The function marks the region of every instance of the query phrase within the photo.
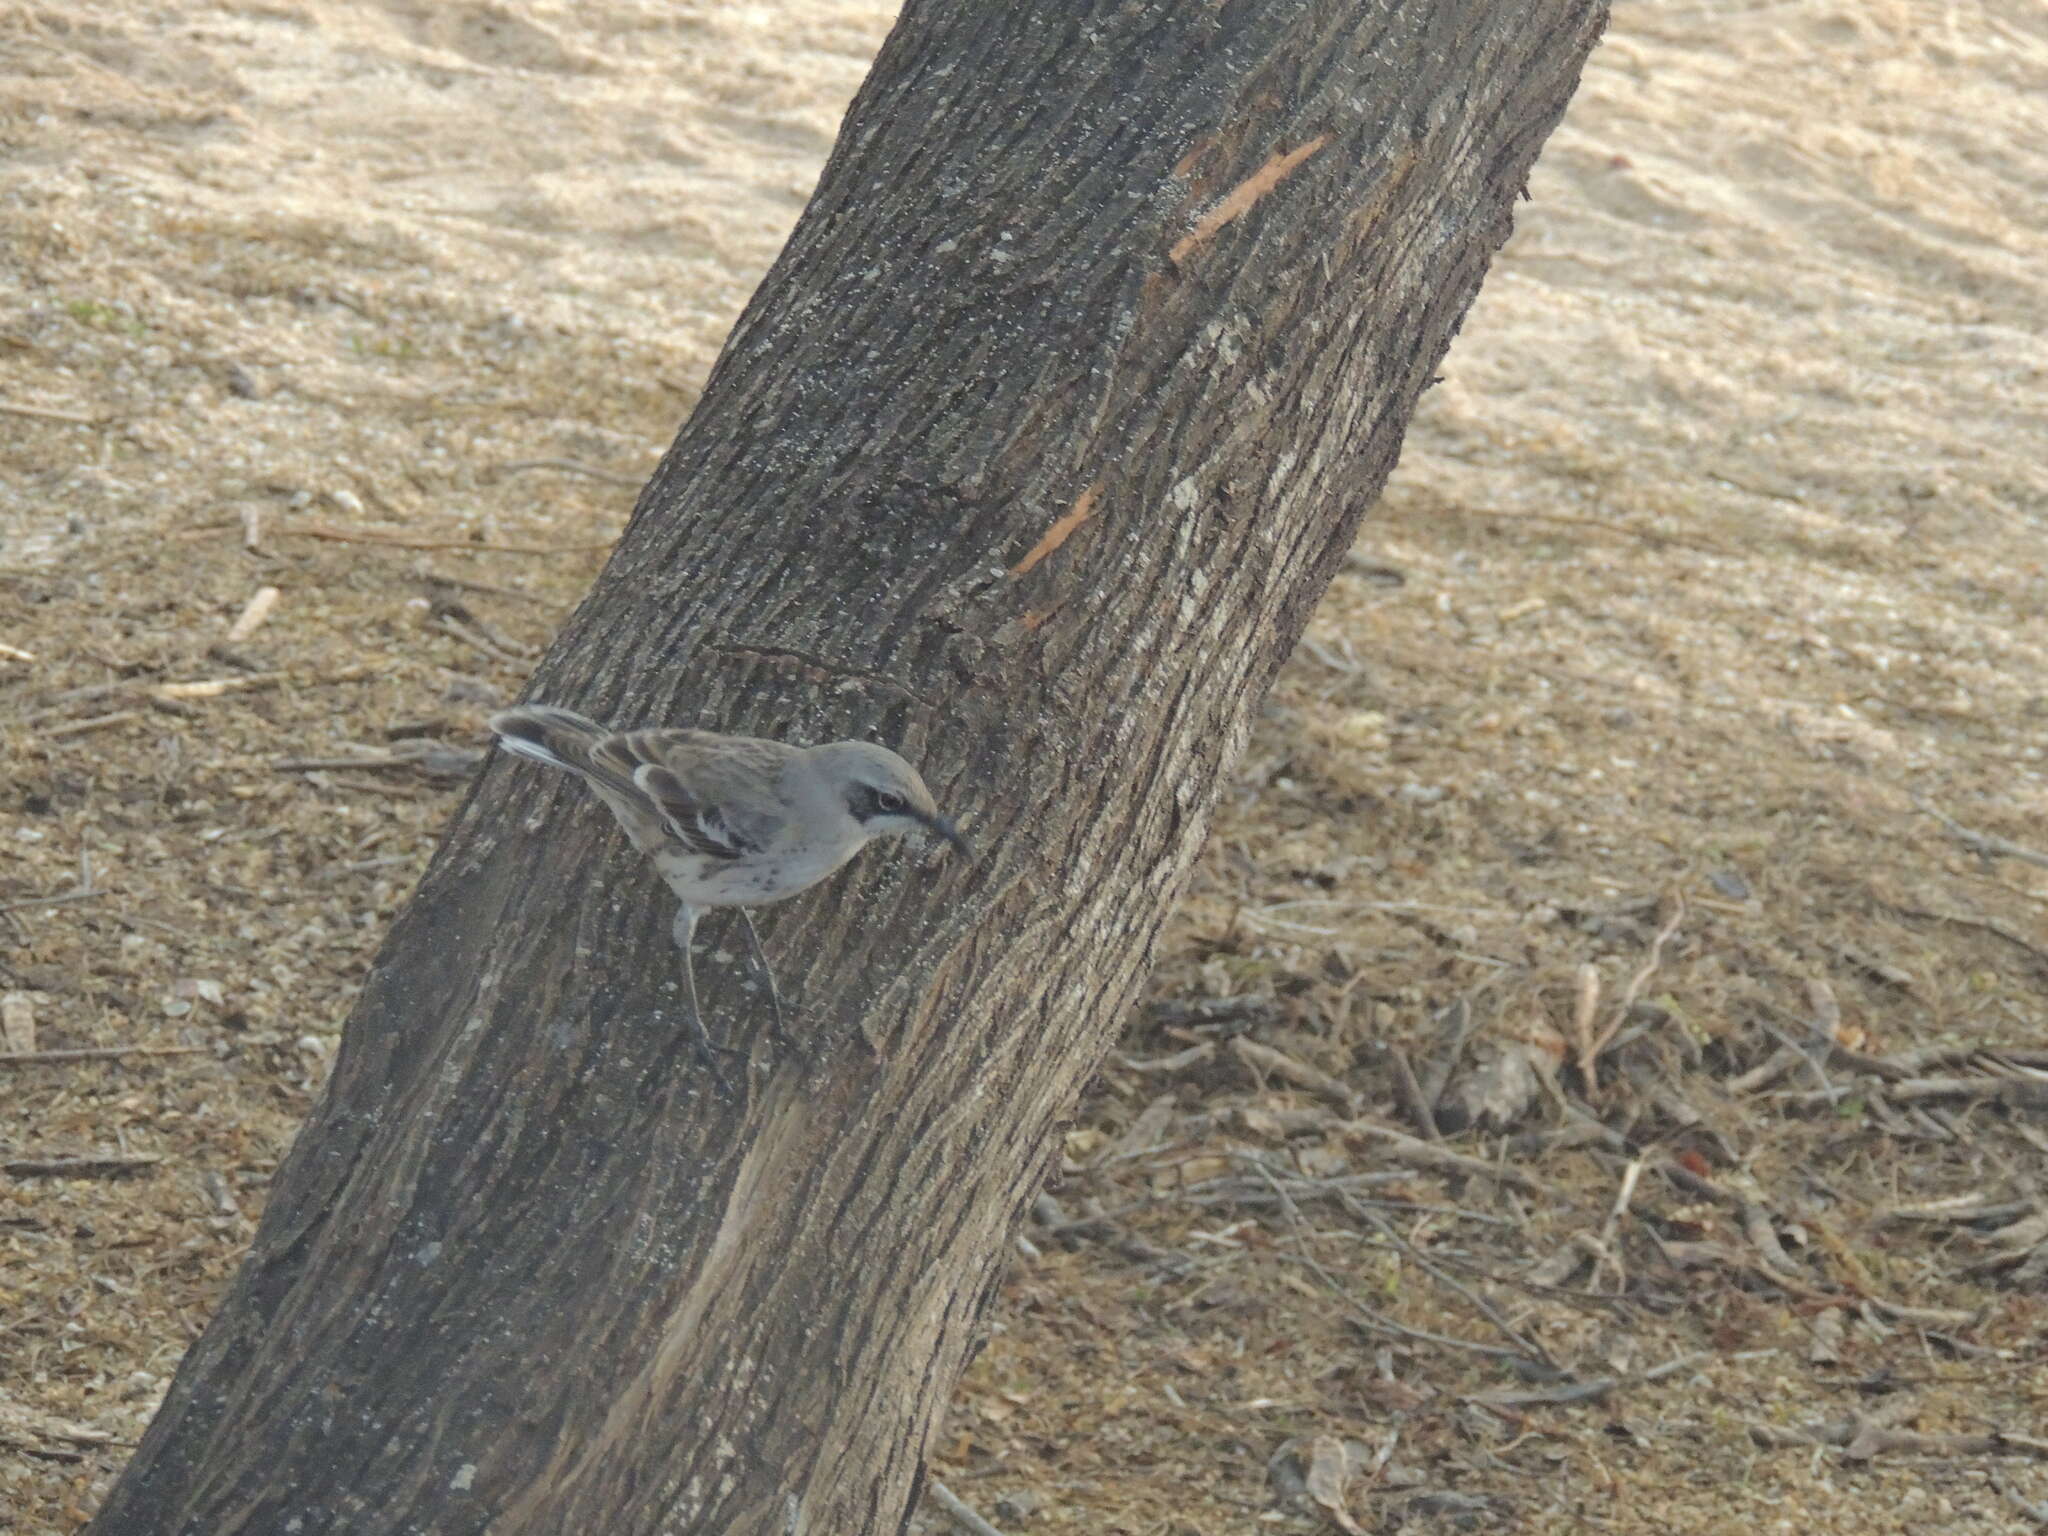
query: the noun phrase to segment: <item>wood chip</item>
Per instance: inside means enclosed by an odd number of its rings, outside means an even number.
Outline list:
[[[10,991],[0,997],[0,1038],[4,1038],[7,1051],[16,1054],[33,1054],[36,1049],[36,1028],[34,995],[25,991]]]
[[[46,739],[57,739],[127,724],[142,718],[142,711],[130,709],[46,727],[39,733]]]
[[[1167,1143],[1175,1118],[1178,1096],[1169,1091],[1153,1099],[1123,1133],[1105,1147],[1091,1162],[1092,1168],[1101,1169],[1133,1160],[1159,1150]]]
[[[1119,1053],[1114,1059],[1119,1067],[1125,1070],[1146,1074],[1168,1074],[1180,1071],[1208,1060],[1215,1054],[1215,1043],[1206,1041],[1163,1057],[1139,1058]]]
[[[1305,1479],[1307,1496],[1325,1511],[1334,1523],[1349,1536],[1364,1536],[1363,1529],[1351,1515],[1347,1505],[1346,1491],[1362,1470],[1370,1455],[1369,1449],[1359,1442],[1325,1434],[1313,1437],[1310,1447],[1309,1464]]]
[[[1829,1307],[1817,1313],[1812,1322],[1807,1358],[1811,1364],[1837,1365],[1841,1360],[1845,1335],[1845,1315],[1840,1307]]]
[[[183,700],[216,698],[230,693],[274,685],[289,676],[287,672],[275,671],[238,676],[157,685],[149,690],[152,697],[160,699]]]
[[[248,600],[226,634],[226,643],[235,644],[246,641],[267,618],[278,603],[281,593],[277,587],[267,585],[258,588]]]

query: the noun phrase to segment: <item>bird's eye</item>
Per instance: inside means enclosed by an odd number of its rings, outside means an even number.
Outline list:
[[[877,791],[874,800],[875,812],[880,815],[899,815],[905,809],[906,803],[901,795],[888,791]]]

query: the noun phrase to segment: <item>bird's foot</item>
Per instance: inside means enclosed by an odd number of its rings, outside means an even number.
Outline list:
[[[721,1055],[735,1057],[745,1062],[746,1053],[736,1049],[717,1045],[701,1033],[692,1043],[695,1054],[714,1082],[719,1098],[728,1103],[736,1102],[737,1096],[732,1080],[727,1074],[720,1060]]]
[[[770,1011],[769,1031],[771,1040],[780,1052],[787,1052],[808,1063],[810,1053],[787,1028],[787,1010],[778,988],[773,971],[748,912],[745,907],[736,907],[735,911],[746,939],[750,965],[758,977],[767,995]]]

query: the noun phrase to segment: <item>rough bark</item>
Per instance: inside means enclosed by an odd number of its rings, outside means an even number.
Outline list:
[[[974,865],[873,850],[823,889],[763,914],[762,930],[815,1059],[770,1062],[761,1006],[706,946],[697,968],[712,1026],[757,1049],[744,1104],[718,1103],[677,1033],[667,894],[580,787],[500,759],[485,774],[365,983],[325,1096],[282,1170],[252,1252],[94,1528],[100,1532],[880,1532],[900,1523],[1018,1211],[1044,1178],[1061,1123],[1132,997],[1255,709],[1395,459],[1403,427],[1509,226],[1509,209],[1605,18],[1600,0],[1045,3],[912,0],[856,102],[809,211],[743,318],[597,586],[539,669],[533,695],[618,722],[700,722],[805,741],[864,734],[902,747],[982,848]]]

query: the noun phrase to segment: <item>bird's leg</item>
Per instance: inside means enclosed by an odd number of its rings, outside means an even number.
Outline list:
[[[749,913],[745,907],[735,907],[746,936],[753,966],[761,977],[767,991],[771,1012],[770,1034],[777,1046],[799,1055],[805,1054],[786,1028],[784,1010],[773,972]]]
[[[694,979],[692,959],[692,943],[698,913],[694,907],[686,903],[679,907],[672,926],[672,937],[682,954],[683,996],[687,1022],[691,1031],[696,1052],[715,1080],[722,1095],[729,1100],[733,1094],[733,1089],[718,1060],[718,1049],[713,1043],[702,1021]]]

